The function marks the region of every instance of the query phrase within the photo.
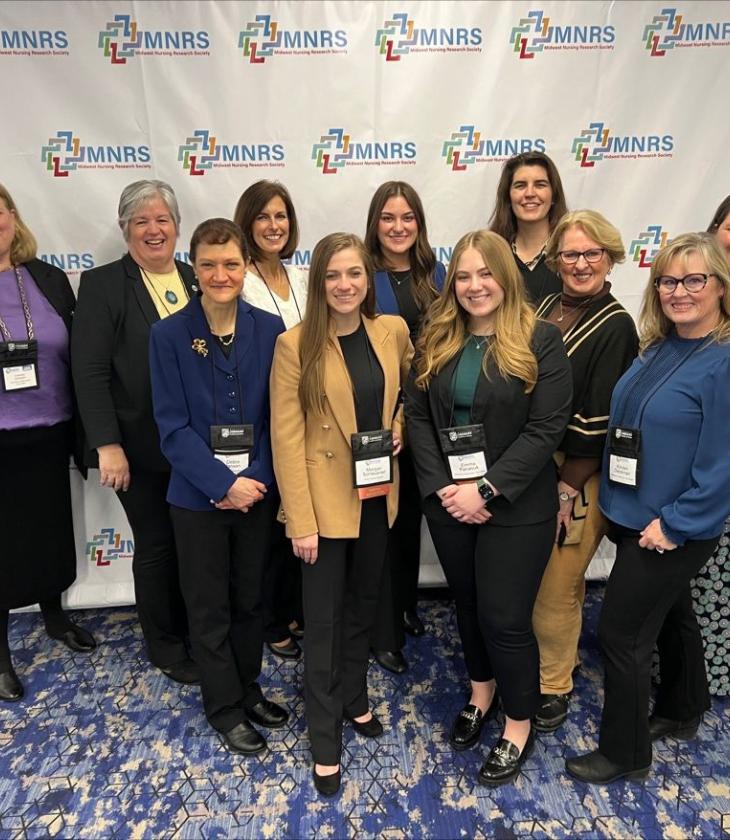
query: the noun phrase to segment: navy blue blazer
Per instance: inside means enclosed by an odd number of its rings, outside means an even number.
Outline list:
[[[211,510],[213,501],[222,500],[237,477],[226,465],[214,458],[210,443],[210,426],[241,423],[254,424],[254,441],[249,466],[238,475],[256,479],[269,487],[274,484],[270,437],[269,378],[276,338],[285,330],[282,319],[239,300],[233,351],[228,360],[211,333],[199,297],[194,297],[182,310],[154,324],[151,331],[150,360],[154,416],[160,433],[161,448],[172,469],[167,499],[170,504],[193,510]],[[195,339],[204,340],[207,356],[192,349]]]
[[[376,300],[376,308],[379,313],[397,315],[401,314],[398,307],[397,300],[393,291],[389,276],[387,271],[377,271],[375,275],[374,281]],[[446,274],[445,267],[441,262],[437,261],[433,274],[433,283],[438,292],[442,292]]]

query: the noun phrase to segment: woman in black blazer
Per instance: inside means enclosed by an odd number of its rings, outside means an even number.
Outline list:
[[[192,267],[173,258],[181,220],[173,188],[161,181],[149,180],[131,183],[121,192],[118,222],[128,246],[128,253],[119,260],[82,273],[71,344],[73,377],[80,412],[90,450],[87,457],[90,466],[99,466],[101,484],[116,490],[130,524],[135,544],[133,570],[137,608],[150,660],[168,676],[181,683],[199,683],[199,673],[187,650],[185,639],[187,627],[185,608],[179,587],[177,557],[166,497],[170,467],[160,451],[159,435],[153,418],[148,350],[150,330],[153,323],[184,307],[195,290]]]
[[[539,656],[531,622],[534,600],[551,551],[558,505],[555,468],[551,456],[563,436],[570,413],[572,394],[571,370],[558,329],[537,320],[525,297],[524,285],[506,241],[492,232],[480,231],[464,235],[454,250],[442,296],[433,305],[417,347],[416,360],[406,388],[407,429],[425,513],[434,544],[456,602],[457,619],[471,685],[471,698],[452,726],[450,742],[455,749],[465,749],[477,743],[485,720],[497,710],[497,684],[506,716],[504,732],[479,772],[479,781],[490,786],[514,780],[534,744],[530,723],[539,702]]]
[[[74,405],[69,365],[69,335],[75,299],[65,273],[36,258],[36,243],[7,190],[0,184],[0,463],[3,469],[0,484],[0,700],[15,701],[22,697],[25,691],[12,665],[8,641],[8,610],[39,603],[48,634],[76,652],[88,652],[96,647],[93,637],[70,620],[61,607],[61,595],[76,579],[76,560],[69,477],[69,456],[72,450]]]

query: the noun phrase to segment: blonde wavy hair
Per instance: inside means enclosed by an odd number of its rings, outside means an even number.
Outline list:
[[[656,279],[665,273],[669,264],[678,256],[685,265],[690,254],[699,254],[705,262],[707,273],[714,276],[723,289],[723,294],[720,298],[720,321],[708,336],[710,342],[726,343],[730,341],[730,264],[713,235],[707,232],[682,234],[676,237],[659,250],[652,263],[649,280],[644,291],[639,317],[640,352],[664,340],[674,326],[673,322],[664,314],[655,284]]]
[[[15,224],[15,234],[11,244],[10,259],[13,265],[21,265],[35,258],[37,253],[37,242],[30,230],[23,221],[16,205],[6,188],[0,183],[0,199],[14,216]]]
[[[568,229],[574,226],[578,227],[601,247],[605,249],[611,266],[615,264],[624,262],[626,255],[620,232],[601,214],[596,211],[583,209],[566,213],[560,218],[547,243],[545,253],[545,261],[552,270],[559,271],[560,267],[559,255],[561,239]]]
[[[526,299],[523,279],[517,267],[510,247],[502,237],[488,230],[480,230],[465,234],[454,248],[442,294],[429,308],[421,335],[417,343],[416,385],[423,390],[427,388],[432,377],[439,373],[450,360],[460,353],[468,337],[469,315],[458,302],[455,292],[455,278],[462,255],[469,249],[477,250],[504,293],[504,298],[496,313],[495,326],[495,340],[489,343],[483,358],[483,372],[488,376],[489,362],[493,360],[501,377],[515,376],[525,382],[525,393],[531,393],[537,381],[538,371],[537,360],[530,346],[537,318]]]

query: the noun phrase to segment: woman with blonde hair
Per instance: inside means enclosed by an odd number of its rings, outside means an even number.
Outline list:
[[[278,337],[271,376],[272,443],[275,472],[294,553],[302,560],[303,598],[305,626],[305,708],[314,763],[314,785],[322,795],[334,795],[340,787],[343,718],[350,720],[356,732],[364,737],[379,737],[384,731],[382,725],[369,708],[367,681],[369,639],[378,606],[388,533],[396,517],[398,501],[398,470],[393,458],[401,449],[401,415],[398,404],[401,385],[409,369],[412,353],[406,322],[394,315],[375,316],[372,268],[362,240],[350,233],[329,234],[314,247],[310,271],[307,307],[302,322]]]
[[[730,294],[730,267],[713,237],[706,233],[677,236],[654,258],[640,313],[641,353],[613,390],[599,501],[609,523],[609,535],[618,549],[607,587],[598,631],[605,659],[605,697],[597,751],[567,760],[567,773],[585,782],[604,784],[619,778],[644,778],[652,765],[652,741],[669,736],[684,739],[694,738],[709,700],[701,637],[693,611],[689,583],[711,555],[730,510]],[[661,679],[653,711],[649,717],[651,662],[655,644],[659,652]]]
[[[533,605],[554,537],[557,502],[555,468],[551,457],[563,437],[570,412],[572,392],[570,366],[557,328],[538,320],[526,299],[522,280],[507,242],[490,231],[476,231],[465,236],[456,244],[442,296],[434,303],[417,346],[416,361],[406,389],[407,427],[426,518],[441,563],[456,601],[457,619],[471,686],[471,697],[452,725],[450,743],[458,751],[478,742],[484,721],[496,711],[499,691],[506,717],[504,732],[479,772],[479,782],[492,786],[514,780],[535,744],[530,722],[539,701],[539,657],[531,621]]]

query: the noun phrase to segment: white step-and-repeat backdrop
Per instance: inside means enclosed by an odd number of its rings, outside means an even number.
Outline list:
[[[335,229],[363,233],[369,198],[382,180],[405,179],[417,187],[426,208],[430,238],[439,259],[448,262],[453,245],[465,231],[487,225],[502,161],[519,151],[545,150],[559,165],[570,208],[591,207],[603,213],[622,230],[630,257],[612,276],[618,297],[635,314],[653,254],[663,242],[680,232],[706,228],[716,204],[730,191],[727,157],[730,122],[727,105],[730,10],[729,2],[246,2],[0,2],[0,75],[2,82],[1,180],[10,190],[39,241],[41,257],[66,270],[75,286],[81,270],[118,258],[124,250],[114,214],[121,189],[132,180],[155,177],[172,183],[184,213],[178,252],[185,259],[191,230],[205,217],[232,215],[239,194],[261,177],[282,180],[292,192],[303,233],[294,261],[305,266],[316,240]],[[73,474],[80,579],[68,595],[72,605],[131,602],[131,533],[115,496],[96,487],[94,472],[86,486]]]

